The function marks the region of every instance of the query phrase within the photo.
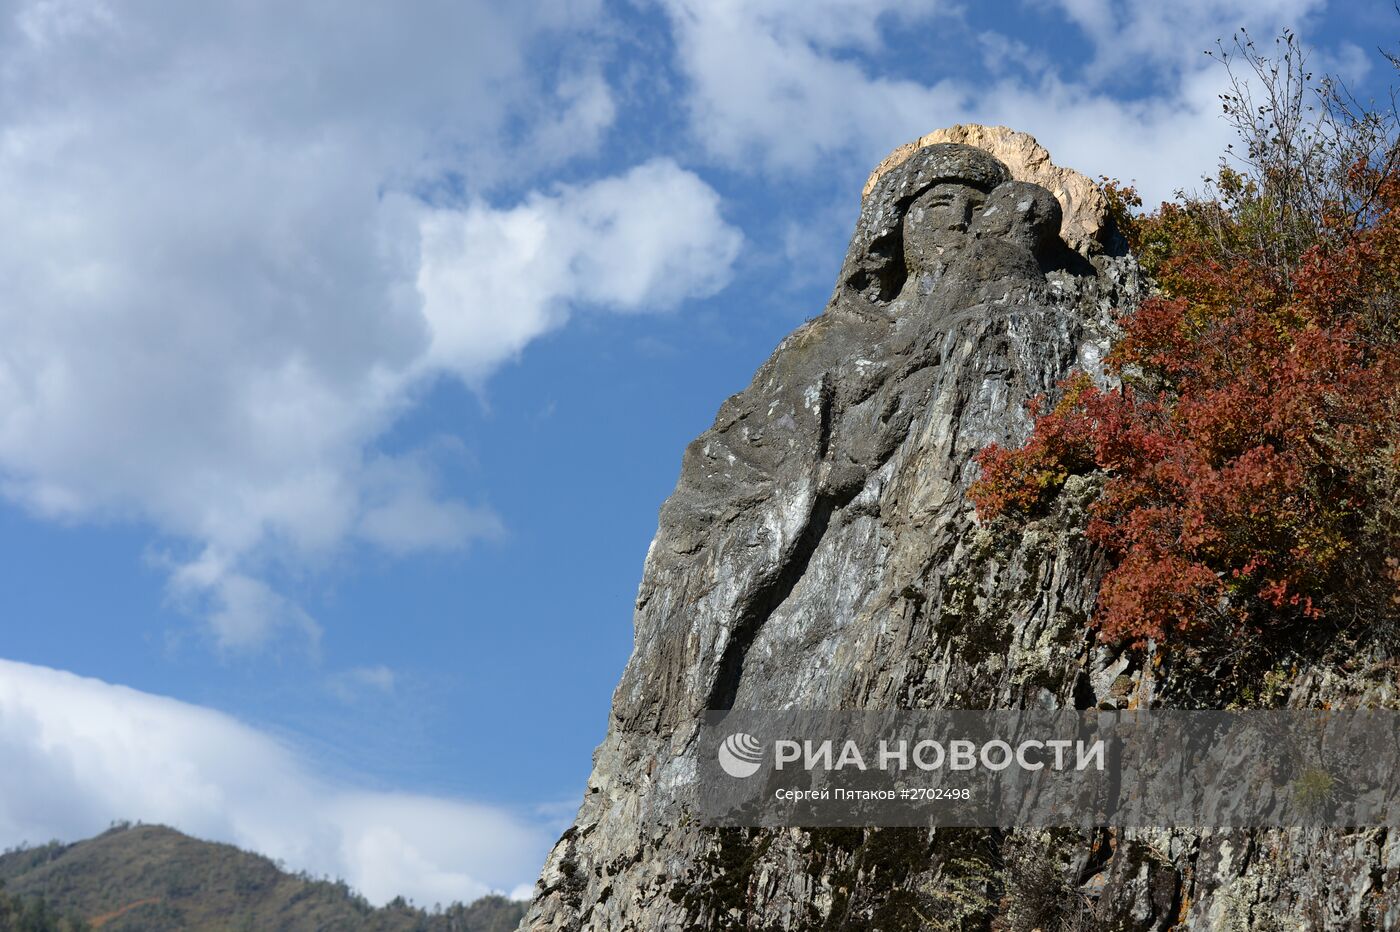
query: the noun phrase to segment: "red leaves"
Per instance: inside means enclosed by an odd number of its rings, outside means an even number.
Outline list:
[[[1008,450],[993,443],[975,457],[983,472],[984,479],[973,486],[969,493],[980,514],[992,515],[1006,512],[1031,513],[1053,498],[1070,474],[1088,471],[1094,464],[1090,425],[1080,407],[1099,392],[1085,376],[1064,383],[1065,396],[1050,414],[1039,414],[1044,398],[1032,401],[1032,414],[1036,415],[1035,428],[1027,444],[1016,450]]]
[[[1157,552],[1151,547],[1132,549],[1104,578],[1100,586],[1098,615],[1104,636],[1133,641],[1163,638],[1169,634],[1189,633],[1218,601],[1223,587],[1217,576],[1202,564],[1188,560],[1178,554]]]
[[[1400,452],[1400,324],[1396,324],[1400,274],[1400,183],[1377,183],[1384,196],[1364,229],[1307,250],[1286,282],[1261,260],[1226,266],[1212,256],[1177,207],[1159,211],[1156,246],[1175,297],[1151,297],[1121,320],[1124,333],[1109,362],[1125,389],[1105,392],[1081,374],[1062,384],[1063,398],[1046,414],[1037,413],[1032,434],[1019,450],[990,446],[977,457],[983,475],[969,492],[981,518],[1031,516],[1045,509],[1069,475],[1101,471],[1107,478],[1087,532],[1114,560],[1101,585],[1095,621],[1105,638],[1131,640],[1183,636],[1225,618],[1262,625],[1272,619],[1316,619],[1346,602],[1354,561],[1371,560],[1385,589],[1382,603],[1400,600],[1400,566],[1391,555],[1400,543],[1395,514]]]

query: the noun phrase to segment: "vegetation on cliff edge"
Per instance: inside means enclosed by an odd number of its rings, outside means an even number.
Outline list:
[[[1065,382],[1057,402],[1038,401],[1028,442],[1015,449],[991,446],[978,456],[983,475],[970,492],[981,518],[1025,519],[1041,512],[1070,475],[1098,472],[1107,477],[1087,532],[1113,559],[1101,585],[1095,621],[1104,639],[1140,642],[1326,625],[1393,638],[1400,609],[1400,214],[1400,149],[1396,141],[1396,108],[1361,104],[1329,78],[1315,82],[1296,39],[1286,34],[1266,56],[1246,36],[1218,54],[1233,78],[1248,66],[1221,103],[1239,138],[1204,191],[1135,216],[1141,203],[1132,187],[1107,182],[1125,236],[1159,291],[1120,316],[1121,335],[1099,382],[1085,372]]]

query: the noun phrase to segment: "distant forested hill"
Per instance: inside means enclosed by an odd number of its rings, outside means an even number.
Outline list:
[[[505,932],[516,929],[524,906],[495,895],[467,905],[456,904],[441,913],[431,913],[397,902],[377,910],[344,884],[316,880],[282,871],[271,860],[228,845],[197,840],[166,827],[142,826],[113,828],[100,836],[70,845],[53,844],[0,854],[0,932],[45,932],[82,926],[63,925],[61,917],[76,917],[105,932],[192,932],[240,930],[348,930],[352,932]]]

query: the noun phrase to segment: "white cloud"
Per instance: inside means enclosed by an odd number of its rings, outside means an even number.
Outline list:
[[[235,561],[219,555],[211,546],[195,560],[173,566],[169,586],[171,595],[193,613],[205,618],[220,650],[246,650],[263,646],[277,635],[301,635],[314,656],[319,646],[322,629],[300,606],[275,592],[264,583],[237,570]]]
[[[199,837],[228,842],[284,861],[289,869],[342,878],[377,904],[402,894],[423,905],[471,899],[493,890],[518,892],[533,879],[551,838],[548,821],[466,801],[401,793],[364,792],[320,778],[297,754],[269,736],[212,710],[47,668],[0,660],[0,837],[0,846],[91,836],[117,818],[167,824]]]
[[[718,195],[694,175],[663,159],[641,165],[621,176],[545,195],[537,193],[512,210],[494,210],[477,203],[462,211],[436,211],[423,219],[423,257],[418,280],[432,337],[426,364],[450,369],[469,382],[477,382],[541,334],[563,323],[571,303],[604,305],[619,311],[668,309],[690,296],[710,295],[725,283],[742,238],[721,219]]]
[[[661,0],[672,20],[680,68],[692,84],[687,104],[695,135],[710,152],[733,164],[772,169],[812,169],[833,153],[887,151],[910,134],[909,126],[929,127],[947,122],[957,110],[958,98],[949,84],[926,87],[913,81],[876,77],[855,58],[841,52],[879,50],[881,18],[897,11],[906,18],[932,14],[940,5],[935,2],[828,0],[816,3],[782,0],[751,3],[735,0]]]
[[[1215,48],[1218,40],[1228,40],[1242,26],[1263,38],[1272,39],[1275,29],[1286,26],[1298,27],[1305,18],[1321,9],[1327,0],[1176,0],[1170,4],[1154,0],[1054,0],[1093,43],[1096,55],[1091,68],[1095,78],[1106,79],[1121,69],[1149,67],[1174,72],[1194,69],[1204,50]]]
[[[397,683],[397,674],[390,668],[382,664],[373,666],[352,668],[330,677],[327,683],[329,690],[343,702],[352,703],[368,695],[388,696],[394,693]]]
[[[625,311],[661,309],[724,283],[736,240],[707,185],[668,162],[653,162],[614,178],[529,196],[499,210],[481,193],[501,179],[515,180],[597,146],[616,110],[597,63],[561,47],[540,68],[540,44],[588,32],[600,5],[566,0],[522,7],[484,2],[423,4],[412,12],[362,3],[100,4],[29,0],[0,13],[0,217],[0,493],[37,513],[64,520],[114,519],[147,521],[174,541],[172,596],[183,604],[206,606],[223,647],[255,646],[279,631],[316,634],[316,623],[265,583],[270,564],[317,560],[358,539],[395,552],[456,547],[500,531],[500,520],[483,504],[443,499],[425,455],[386,460],[373,444],[432,379],[446,372],[477,382],[583,304]],[[432,208],[415,195],[434,191]]]
[[[975,49],[938,32],[939,16],[959,16],[956,5],[929,0],[917,4],[830,2],[814,4],[777,0],[756,4],[702,0],[660,0],[672,23],[680,68],[689,82],[687,105],[694,137],[715,157],[737,168],[767,171],[829,171],[832,157],[870,167],[892,148],[935,128],[959,122],[1004,123],[1037,135],[1059,162],[1087,172],[1137,179],[1147,198],[1168,198],[1177,187],[1191,187],[1216,164],[1229,130],[1217,117],[1226,75],[1201,53],[1243,25],[1259,36],[1271,36],[1283,25],[1297,26],[1324,6],[1324,0],[1195,0],[1166,4],[1151,0],[1060,0],[1059,5],[1088,38],[1095,52],[1091,62],[1055,62],[996,32],[975,36]],[[883,54],[882,31],[896,11],[904,21],[924,20],[927,53],[955,64],[978,53],[998,78],[982,85],[959,77],[928,84],[897,77],[898,58],[876,67]],[[1160,85],[1159,94],[1130,101],[1118,95],[1121,74],[1127,69]],[[1031,77],[1012,75],[1011,62],[1023,64]]]
[[[528,146],[529,151],[547,164],[564,161],[581,150],[592,150],[598,145],[605,130],[611,126],[616,116],[616,105],[610,88],[598,70],[582,70],[565,76],[559,82],[549,103],[561,113],[560,117],[540,121],[534,128]]]
[[[450,550],[476,538],[494,538],[503,534],[503,527],[497,516],[487,508],[475,508],[444,499],[437,489],[433,471],[421,455],[371,459],[362,472],[360,493],[362,507],[356,532],[358,536],[390,552],[401,554],[424,549]],[[482,313],[479,307],[462,307],[462,313]]]

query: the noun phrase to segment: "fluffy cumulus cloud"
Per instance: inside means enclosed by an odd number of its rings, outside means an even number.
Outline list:
[[[709,151],[731,164],[775,170],[810,170],[834,153],[886,151],[918,128],[948,123],[957,112],[958,96],[951,84],[924,86],[914,81],[873,75],[861,56],[880,52],[883,20],[929,18],[945,5],[933,0],[818,0],[809,3],[802,0],[661,0],[673,23],[679,67],[691,84],[687,104],[695,134]]]
[[[1058,0],[1059,13],[1080,30],[1094,51],[1092,61],[1056,61],[997,31],[970,38],[958,4],[929,0],[914,3],[777,0],[660,0],[671,21],[680,68],[688,81],[687,107],[694,136],[714,157],[735,167],[772,172],[824,170],[838,156],[868,167],[895,146],[935,128],[959,122],[1003,123],[1036,134],[1059,161],[1090,173],[1135,178],[1149,198],[1165,198],[1211,169],[1229,134],[1217,116],[1226,75],[1200,53],[1242,26],[1265,37],[1284,25],[1298,26],[1324,6],[1326,0],[1202,0],[1165,4],[1151,0]],[[923,30],[921,49],[944,60],[952,77],[931,83],[900,77],[900,59],[886,54],[885,37],[911,22]],[[1126,98],[1119,87],[1123,68],[1156,87],[1153,93]],[[979,55],[992,79],[968,81],[957,63]]]
[[[575,188],[566,187],[551,195],[536,194],[511,210],[497,210],[478,204],[467,209],[432,211],[422,222],[422,258],[418,279],[432,336],[426,362],[475,383],[539,335],[562,324],[570,303],[601,305],[628,312],[671,308],[688,296],[711,294],[724,284],[740,244],[740,234],[724,226],[717,194],[696,176],[664,158],[637,167],[623,175]],[[510,307],[509,315],[493,310]]]
[[[226,841],[284,861],[290,869],[343,879],[378,904],[401,894],[425,905],[472,899],[493,890],[521,895],[529,888],[554,828],[499,808],[446,798],[350,789],[324,779],[278,741],[219,712],[54,670],[0,660],[0,837],[0,846],[91,836],[117,818],[169,824],[202,838]]]
[[[581,306],[630,312],[666,308],[725,283],[737,240],[704,182],[670,162],[656,161],[578,187],[545,189],[503,204],[489,192],[592,150],[616,116],[613,98],[595,60],[539,51],[592,28],[599,4],[566,0],[526,6],[477,1],[417,4],[411,16],[384,5],[310,3],[167,4],[23,0],[0,6],[0,328],[0,493],[37,513],[67,520],[132,519],[151,523],[171,539],[172,595],[211,618],[218,642],[230,647],[261,644],[278,631],[317,632],[316,622],[264,583],[267,560],[318,558],[358,539],[394,552],[453,547],[500,530],[499,518],[476,502],[444,500],[426,456],[385,459],[373,444],[430,380],[445,373],[476,383]]]
[[[1304,18],[1322,9],[1326,0],[1180,0],[1171,4],[1140,0],[1057,0],[1053,3],[1091,39],[1095,53],[1090,71],[1096,79],[1110,79],[1118,69],[1151,67],[1171,72],[1191,69],[1195,65],[1188,53],[1215,48],[1218,40],[1227,39],[1241,26],[1255,33],[1269,33],[1282,26],[1297,27]]]

